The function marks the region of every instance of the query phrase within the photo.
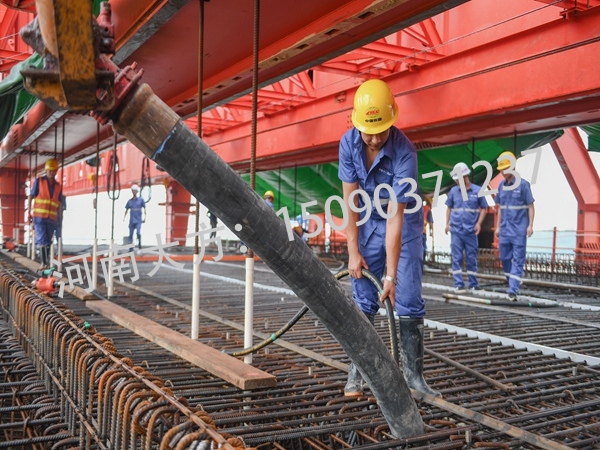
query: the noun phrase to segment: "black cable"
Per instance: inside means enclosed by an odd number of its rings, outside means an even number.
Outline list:
[[[304,315],[308,310],[308,306],[303,306],[294,317],[281,328],[270,336],[270,337],[255,345],[233,353],[227,353],[233,356],[243,356],[257,351],[265,347],[273,342],[280,337],[297,323]],[[395,361],[399,364],[398,341],[395,320],[394,311],[389,298],[385,298],[384,303],[386,308],[391,339],[391,350]],[[362,269],[363,276],[370,280],[375,285],[379,292],[382,292],[383,286],[380,280],[371,272],[365,269]],[[337,273],[335,277],[339,280],[349,275],[348,268]]]

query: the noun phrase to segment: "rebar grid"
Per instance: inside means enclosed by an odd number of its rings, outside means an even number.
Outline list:
[[[65,419],[67,432],[77,438],[79,448],[149,448],[193,448],[206,443],[230,450],[246,448],[239,439],[218,433],[210,416],[198,408],[188,408],[185,399],[177,399],[159,378],[147,372],[117,352],[111,340],[98,333],[90,324],[77,317],[62,304],[36,293],[19,279],[17,275],[2,265],[0,269],[0,296],[3,313],[9,327],[32,362],[36,372],[43,382],[38,383],[59,405],[61,417]],[[39,438],[28,431],[32,445]],[[162,403],[168,404],[166,411]]]

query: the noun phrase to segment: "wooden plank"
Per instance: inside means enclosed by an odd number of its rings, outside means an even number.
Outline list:
[[[85,302],[88,308],[99,313],[120,325],[153,342],[216,376],[244,390],[249,390],[276,386],[276,377],[243,362],[235,358],[185,336],[166,327],[134,313],[107,300]]]
[[[90,292],[88,292],[82,287],[74,284],[72,288],[69,287],[69,281],[67,277],[63,277],[56,280],[60,282],[64,282],[64,292],[72,295],[84,301],[97,300],[97,296]],[[15,262],[25,267],[32,272],[36,273],[40,267],[40,263],[14,252],[9,252],[2,250],[3,255],[4,254]],[[58,296],[58,287],[55,295]]]

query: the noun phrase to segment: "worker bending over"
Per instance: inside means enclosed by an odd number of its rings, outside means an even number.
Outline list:
[[[399,112],[391,88],[382,80],[365,81],[356,92],[352,117],[354,127],[344,134],[339,145],[339,177],[342,182],[344,200],[350,218],[346,231],[349,259],[348,267],[352,280],[353,299],[372,324],[380,302],[389,296],[399,317],[401,345],[400,353],[404,375],[410,388],[432,395],[441,395],[426,384],[423,378],[424,345],[423,327],[425,308],[421,287],[423,251],[422,231],[423,227],[423,212],[417,185],[399,182],[403,177],[418,181],[417,158],[415,147],[399,128],[393,126]],[[351,364],[344,392],[346,396],[357,396],[363,393],[363,380],[355,365]],[[360,273],[364,267],[383,280],[383,290],[381,295],[373,284]],[[356,195],[359,189],[365,191],[372,207],[369,211],[355,212],[368,203],[362,194]],[[386,213],[382,215],[375,206],[377,200]],[[369,218],[358,227],[357,223],[368,214]],[[385,185],[378,191],[378,199],[375,198],[376,187]]]

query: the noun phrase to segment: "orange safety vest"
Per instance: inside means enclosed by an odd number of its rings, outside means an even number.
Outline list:
[[[33,217],[44,218],[49,218],[55,221],[57,220],[57,214],[61,204],[59,198],[61,191],[61,185],[57,182],[55,183],[54,194],[51,199],[50,195],[48,179],[44,177],[39,179],[38,186],[39,190],[38,195],[34,200],[33,211]]]

